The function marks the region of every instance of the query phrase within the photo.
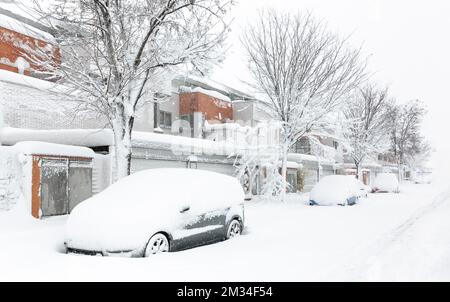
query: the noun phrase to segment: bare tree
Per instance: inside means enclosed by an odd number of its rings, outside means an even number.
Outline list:
[[[385,152],[389,149],[389,107],[394,102],[388,98],[388,88],[381,90],[372,85],[368,85],[363,88],[356,89],[355,94],[349,99],[349,103],[344,109],[344,115],[346,119],[347,127],[347,131],[343,132],[348,144],[350,148],[350,155],[357,169],[357,177],[361,179],[361,166],[366,158]]]
[[[58,0],[49,9],[42,9],[36,0],[37,10],[41,12],[43,21],[55,31],[62,53],[62,64],[53,70],[66,87],[70,87],[71,94],[82,100],[83,109],[93,111],[105,116],[114,134],[117,179],[130,174],[131,160],[131,137],[137,110],[143,102],[153,102],[158,100],[158,93],[167,71],[178,67],[188,68],[193,71],[204,72],[214,63],[222,59],[221,48],[229,28],[224,19],[233,0],[68,0]]]
[[[429,146],[421,135],[421,124],[426,113],[426,110],[422,102],[415,100],[402,105],[393,106],[390,111],[391,147],[391,154],[397,163],[399,168],[399,174],[402,179],[404,165],[411,161],[420,154],[427,154],[429,151]]]
[[[346,40],[328,31],[322,23],[318,22],[310,15],[283,13],[272,10],[261,11],[257,24],[248,27],[242,38],[242,42],[247,52],[249,63],[249,69],[256,83],[255,87],[261,91],[276,114],[278,120],[282,122],[282,175],[286,179],[287,169],[287,159],[289,150],[294,144],[314,127],[320,127],[321,122],[325,116],[334,111],[343,103],[343,97],[354,88],[359,85],[364,76],[365,65],[360,62],[360,50],[348,50]]]

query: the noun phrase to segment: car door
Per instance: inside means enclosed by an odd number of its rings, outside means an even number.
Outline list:
[[[222,209],[214,209],[207,212],[204,217],[204,220],[206,228],[205,238],[210,242],[219,241],[225,239],[227,226],[226,223],[226,219],[229,208]]]
[[[178,251],[179,250],[183,250],[205,244],[205,241],[209,241],[204,237],[206,223],[205,222],[205,213],[196,211],[191,205],[187,204],[179,209],[178,218],[177,220],[179,221],[177,229],[173,232],[172,237],[173,237],[172,250]]]

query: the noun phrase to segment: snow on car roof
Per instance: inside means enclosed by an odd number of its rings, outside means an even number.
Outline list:
[[[141,171],[134,174],[121,180],[98,195],[98,199],[105,199],[109,203],[122,203],[122,198],[126,198],[132,203],[138,203],[151,201],[155,207],[160,200],[166,205],[171,202],[176,203],[204,203],[208,204],[221,203],[233,204],[242,202],[245,198],[242,187],[236,178],[226,175],[204,170],[163,168],[164,169],[153,169]]]

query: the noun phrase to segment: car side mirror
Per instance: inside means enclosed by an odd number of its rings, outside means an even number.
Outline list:
[[[189,211],[190,210],[190,206],[185,206],[181,208],[180,213],[185,213]]]

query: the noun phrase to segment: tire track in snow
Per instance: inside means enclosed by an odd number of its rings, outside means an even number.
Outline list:
[[[352,253],[353,257],[350,257],[350,263],[343,266],[335,267],[331,273],[332,278],[342,280],[361,281],[371,279],[370,275],[377,274],[377,265],[382,258],[381,256],[392,246],[401,241],[408,231],[420,221],[424,217],[438,209],[445,204],[450,201],[450,189],[437,195],[430,204],[420,208],[414,212],[411,216],[398,226],[386,232],[385,232],[376,239],[371,241],[363,247]]]

